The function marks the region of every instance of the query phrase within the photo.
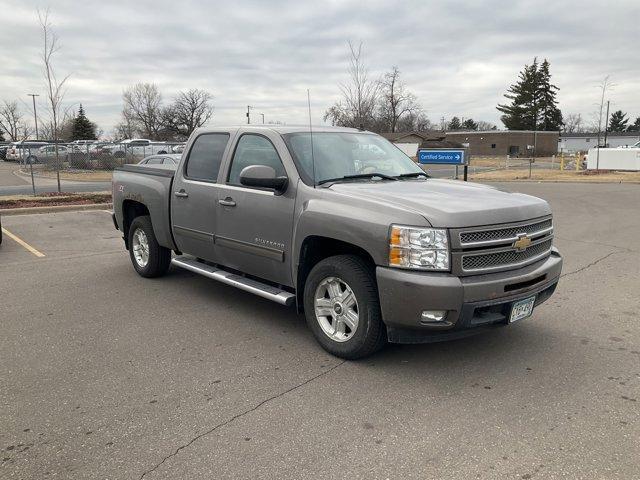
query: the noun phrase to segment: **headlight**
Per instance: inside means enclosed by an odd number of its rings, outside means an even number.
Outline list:
[[[392,225],[390,231],[389,246],[389,265],[393,267],[428,270],[448,271],[450,267],[450,260],[447,231],[443,229],[424,228]]]

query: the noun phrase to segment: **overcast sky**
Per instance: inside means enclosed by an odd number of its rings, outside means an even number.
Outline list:
[[[260,112],[269,120],[291,124],[307,122],[306,89],[311,88],[313,123],[321,123],[323,111],[339,98],[338,83],[345,80],[348,57],[347,41],[363,42],[366,62],[374,78],[397,64],[409,89],[415,93],[432,121],[456,116],[494,122],[502,127],[495,107],[524,64],[536,57],[549,59],[563,114],[580,113],[589,122],[599,100],[598,85],[607,74],[616,85],[609,95],[613,109],[621,109],[634,118],[640,115],[640,1],[547,1],[363,1],[289,0],[249,1],[57,1],[48,3],[25,0],[0,0],[3,19],[0,29],[0,99],[22,101],[25,109],[30,100],[26,93],[45,93],[39,56],[42,42],[35,9],[51,7],[51,20],[63,46],[54,62],[59,77],[71,73],[65,100],[66,105],[82,103],[88,115],[108,135],[120,117],[122,89],[138,82],[155,82],[160,88],[166,102],[180,89],[203,88],[214,94],[214,124],[245,123],[246,104],[255,106],[255,122],[261,121]]]

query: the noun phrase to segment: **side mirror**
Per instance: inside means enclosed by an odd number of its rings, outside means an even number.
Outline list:
[[[240,184],[250,187],[266,188],[275,190],[277,192],[282,193],[286,188],[289,179],[285,176],[276,177],[276,172],[272,167],[264,165],[250,165],[243,169],[240,174]]]

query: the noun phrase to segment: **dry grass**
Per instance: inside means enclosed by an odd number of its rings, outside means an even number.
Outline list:
[[[568,171],[533,169],[530,179],[528,169],[514,169],[512,170],[501,170],[471,174],[469,176],[469,180],[484,181],[520,181],[524,180],[539,181],[562,182],[600,182],[623,183],[640,183],[640,172],[628,172],[606,171],[597,173],[593,173],[585,171]]]
[[[112,171],[66,171],[60,170],[60,177],[62,180],[81,181],[85,181],[110,182],[112,179]],[[38,176],[56,179],[56,171],[48,171],[38,170]],[[23,173],[29,174],[29,171],[23,171]]]

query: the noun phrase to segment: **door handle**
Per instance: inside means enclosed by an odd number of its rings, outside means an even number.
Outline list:
[[[182,189],[173,193],[177,197],[185,198],[189,196],[184,189]]]
[[[221,199],[219,200],[219,204],[225,206],[234,207],[236,206],[236,202],[230,197],[226,197],[225,199]]]

